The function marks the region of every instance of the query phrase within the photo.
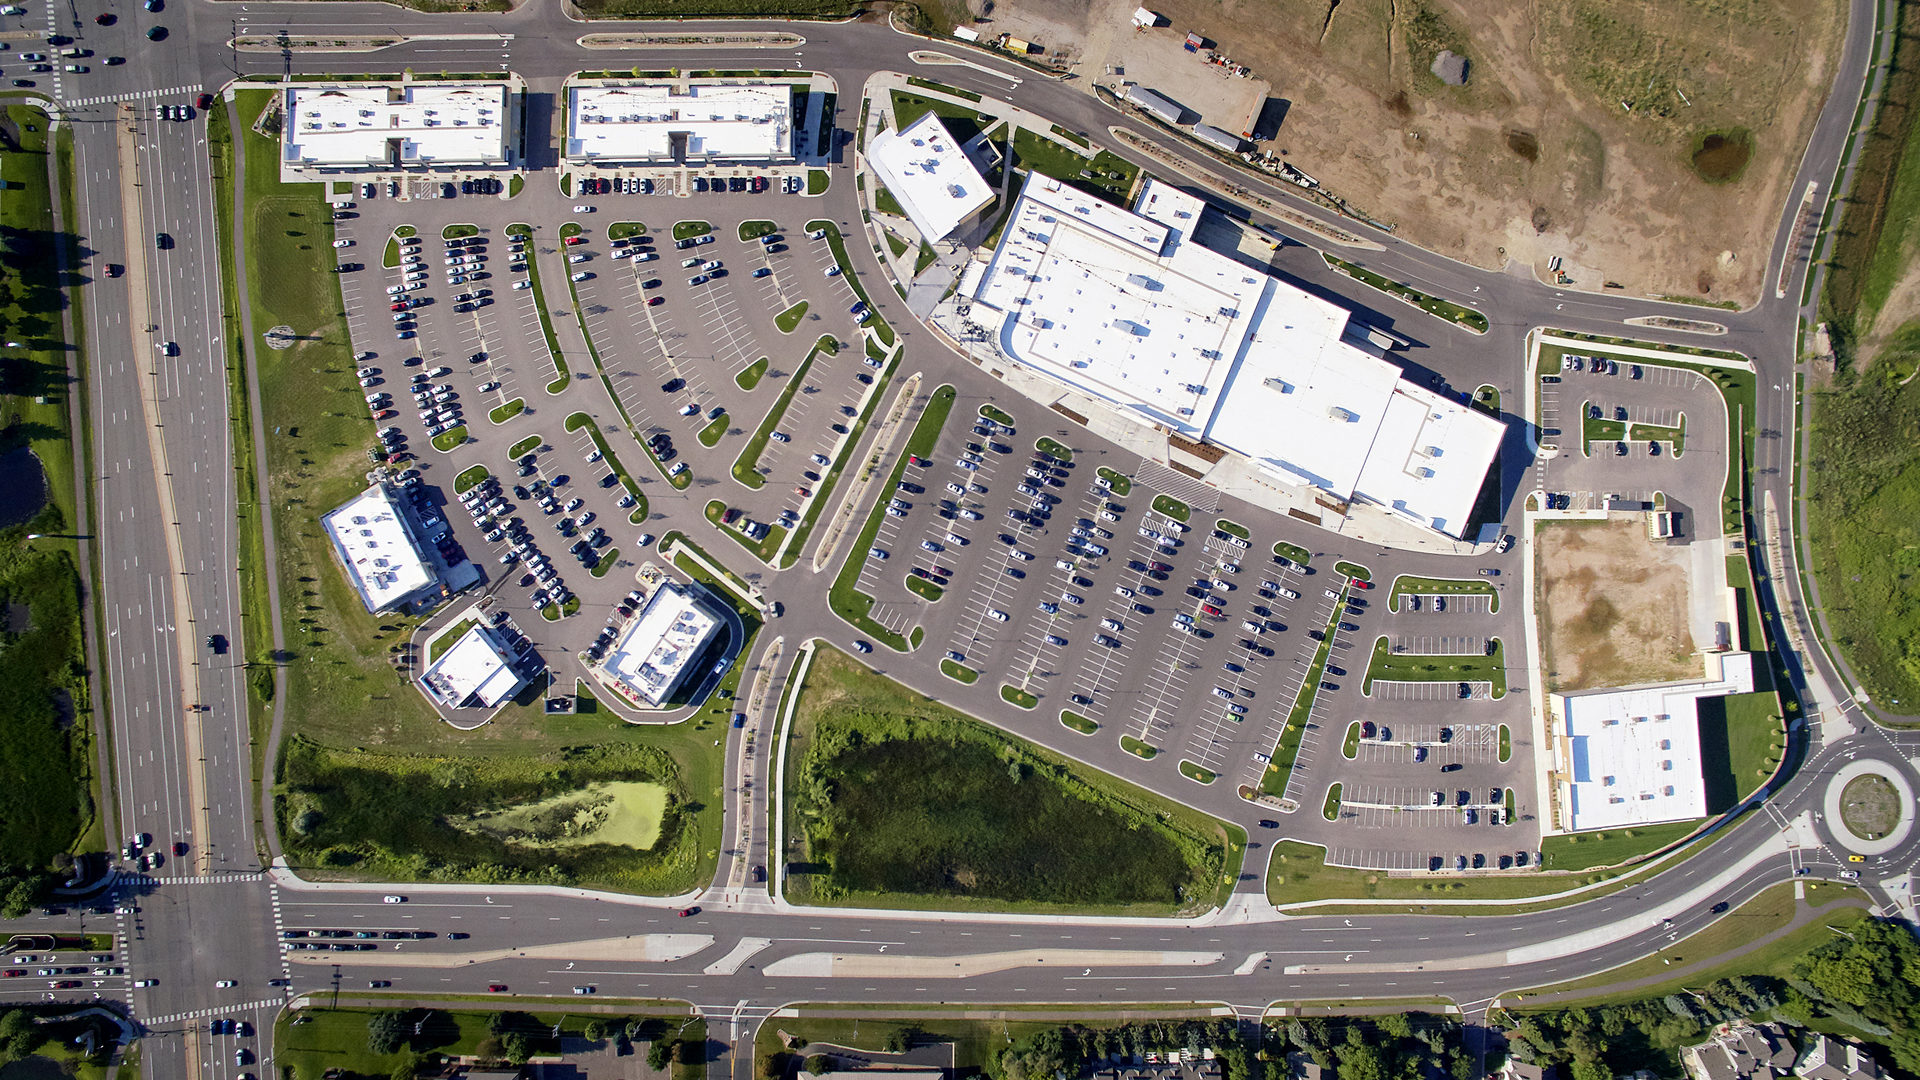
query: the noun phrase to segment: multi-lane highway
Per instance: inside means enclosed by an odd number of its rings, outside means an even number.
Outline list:
[[[1812,721],[1793,736],[1801,768],[1771,799],[1679,869],[1576,906],[1525,916],[1352,915],[1275,920],[1253,878],[1222,913],[1190,923],[793,910],[745,887],[744,864],[769,862],[763,852],[728,860],[697,915],[678,917],[675,903],[542,890],[409,887],[407,904],[383,903],[383,889],[311,886],[266,872],[274,837],[259,833],[255,761],[267,756],[249,731],[240,668],[241,612],[236,575],[235,436],[220,284],[222,248],[204,124],[155,120],[152,105],[218,89],[237,76],[403,70],[514,70],[548,93],[577,68],[679,66],[684,57],[664,50],[586,51],[576,40],[590,28],[539,2],[485,18],[422,15],[375,4],[169,2],[158,14],[124,3],[111,27],[74,5],[2,20],[5,29],[67,34],[99,55],[134,58],[40,86],[75,132],[76,232],[90,273],[81,291],[88,348],[102,662],[114,763],[109,837],[147,832],[164,860],[120,915],[129,976],[113,985],[148,1030],[145,1062],[154,1076],[235,1075],[271,1064],[236,1065],[231,1043],[206,1034],[207,1015],[247,1017],[262,1031],[285,994],[389,980],[402,993],[472,992],[488,981],[522,994],[561,994],[590,983],[604,996],[686,997],[741,1038],[770,1006],[793,1000],[1069,1001],[1219,1000],[1254,1009],[1273,999],[1444,996],[1472,1005],[1514,989],[1605,969],[1672,943],[1715,917],[1709,908],[1794,876],[1833,877],[1846,865],[1820,812],[1828,776],[1851,760],[1908,756],[1847,707],[1846,685],[1820,651],[1787,655]],[[1840,156],[1868,71],[1876,24],[1874,0],[1855,0],[1838,76],[1790,191],[1758,305],[1712,316],[1729,330],[1716,344],[1755,356],[1761,370],[1758,427],[1785,433],[1757,445],[1754,484],[1784,509],[1793,507],[1796,341],[1810,240],[1797,201],[1810,183],[1824,202],[1846,178]],[[1483,271],[1359,228],[1384,248],[1368,265],[1442,295],[1472,298],[1491,318],[1484,354],[1517,366],[1525,333],[1538,325],[1619,334],[1624,318],[1694,311],[1626,297],[1560,291],[1518,273]],[[800,48],[735,57],[702,50],[699,66],[823,70],[848,94],[877,70],[915,71],[909,52],[927,43],[877,24],[806,24]],[[1121,118],[1081,88],[987,56],[980,68],[941,67],[941,80],[1027,108],[1099,139]],[[826,579],[787,573],[764,586],[785,605],[783,670],[807,637],[846,638],[821,601]],[[284,934],[310,929],[433,931],[435,936],[368,953],[283,952]],[[372,53],[239,52],[231,38],[282,32],[301,39],[378,33],[404,42]],[[739,783],[747,756],[729,755],[730,828],[749,821],[758,853],[768,785]],[[1876,860],[1867,884],[1877,902],[1901,904],[1914,853],[1910,844]],[[1767,611],[1802,621],[1789,537],[1785,564],[1762,578]],[[921,353],[943,349],[879,288],[879,305]],[[842,222],[856,215],[852,182],[835,183],[825,209]],[[554,166],[551,144],[528,147],[530,168]],[[877,264],[855,244],[858,269],[879,281]],[[1260,193],[1291,201],[1286,187],[1248,181]],[[1145,136],[1176,156],[1188,153],[1158,133]],[[222,656],[205,645],[212,634],[236,645]]]

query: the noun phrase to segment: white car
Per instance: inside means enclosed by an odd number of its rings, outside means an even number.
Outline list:
[[[216,988],[231,988],[237,985],[235,980],[229,979],[224,979],[216,982]]]
[[[574,282],[584,281],[593,277],[592,272],[581,271],[570,275],[570,280]]]
[[[586,205],[575,205],[572,209],[574,213],[590,213],[594,212],[594,207]]]
[[[641,533],[636,539],[637,545],[643,548],[651,545],[655,539],[653,535],[649,533]]]
[[[404,895],[397,895],[389,894],[382,897],[382,902],[386,904],[396,904],[405,903],[407,899]]]
[[[481,384],[479,388],[479,392],[488,392],[499,389],[501,384],[497,381],[491,381]]]
[[[352,247],[355,241],[349,239],[337,239],[332,242],[332,246],[337,249],[342,249]]]
[[[566,257],[569,263],[577,264],[587,261],[588,257],[585,253],[574,252]]]
[[[1007,613],[998,609],[989,609],[986,613],[987,617],[998,622],[1007,622],[1009,618]]]
[[[525,290],[531,288],[531,280],[523,279],[516,282],[511,286],[515,290]]]

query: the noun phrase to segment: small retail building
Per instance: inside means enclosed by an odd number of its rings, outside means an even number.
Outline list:
[[[492,627],[476,623],[431,662],[421,675],[422,686],[435,701],[448,708],[492,708],[516,694],[529,680],[514,667],[512,652],[505,647]]]
[[[993,202],[994,192],[982,173],[991,167],[991,152],[984,138],[975,139],[972,147],[964,147],[952,136],[939,116],[929,111],[902,131],[885,130],[872,140],[867,151],[868,163],[928,243],[941,241]]]
[[[375,614],[399,610],[418,601],[443,597],[447,591],[434,560],[428,554],[420,533],[420,525],[395,489],[378,482],[353,499],[324,516],[321,523],[349,579],[369,612]]]
[[[634,80],[581,79],[567,84],[566,161],[585,166],[687,165],[697,167],[720,164],[771,166],[794,161],[796,94],[795,84],[759,81],[661,82]]]
[[[1715,677],[1689,681],[1551,694],[1548,703],[1555,722],[1553,745],[1560,828],[1569,832],[1690,820],[1706,816],[1709,811],[1703,772],[1698,706],[1701,700],[1753,692],[1752,653],[1709,653],[1705,659]]]
[[[401,82],[295,83],[282,90],[282,180],[372,172],[486,170],[510,167],[517,142],[518,83],[505,81],[407,81]]]
[[[696,670],[696,663],[706,652],[721,628],[721,620],[701,590],[666,581],[656,587],[644,606],[619,633],[604,660],[594,669],[598,679],[635,705],[654,708],[670,700]]]

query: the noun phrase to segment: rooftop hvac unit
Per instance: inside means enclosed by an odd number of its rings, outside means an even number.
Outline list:
[[[1160,287],[1155,280],[1143,274],[1134,273],[1127,276],[1126,283],[1136,287],[1151,290],[1156,290]]]
[[[1177,414],[1183,416],[1193,416],[1196,411],[1191,408],[1181,408],[1177,410]]]
[[[1359,417],[1357,413],[1340,406],[1333,406],[1328,409],[1328,416],[1332,419],[1346,423],[1358,422]]]
[[[947,188],[949,197],[957,200],[966,198],[967,191],[964,185],[957,183],[950,183]]]
[[[1676,788],[1672,785],[1668,785],[1662,789],[1662,793],[1670,797],[1676,794]]]
[[[1616,726],[1620,721],[1616,718],[1607,718],[1602,721],[1602,728]]]
[[[1184,387],[1188,392],[1197,395],[1204,395],[1207,391],[1207,387],[1202,384],[1187,383]]]
[[[1435,474],[1434,470],[1430,468],[1422,466],[1413,470],[1414,475],[1423,478],[1432,478]]]
[[[1669,759],[1663,759],[1661,763],[1661,771],[1672,771],[1673,767],[1673,762]]]
[[[1616,805],[1625,802],[1625,798],[1615,795],[1617,796],[1611,796],[1608,801],[1610,805]]]
[[[1659,743],[1659,748],[1663,750],[1671,750],[1671,739],[1662,739]]]
[[[1289,394],[1293,392],[1292,385],[1277,377],[1268,377],[1263,380],[1263,385],[1270,389],[1275,390],[1283,394]]]
[[[1611,775],[1603,776],[1603,786],[1613,786],[1615,782],[1615,777]]]

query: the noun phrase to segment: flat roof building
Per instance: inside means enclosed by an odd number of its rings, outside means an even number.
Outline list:
[[[1125,420],[1236,452],[1272,480],[1315,488],[1342,500],[1362,500],[1446,535],[1461,536],[1506,428],[1499,420],[1407,381],[1398,367],[1355,343],[1350,312],[1202,245],[1192,238],[1205,204],[1195,197],[1150,180],[1129,212],[1038,174],[1031,176],[973,293],[970,321],[983,326],[1004,358],[1103,403]]]
[[[939,242],[993,201],[994,193],[978,166],[935,113],[929,112],[902,131],[883,131],[871,141],[866,155],[871,166],[927,242]]]
[[[721,620],[708,606],[700,591],[668,581],[655,588],[645,607],[628,622],[599,666],[602,680],[636,704],[657,708],[679,689],[720,628]]]
[[[385,484],[376,484],[322,518],[322,524],[350,580],[370,613],[393,611],[425,597],[443,595],[444,589],[436,565],[427,555],[418,533],[419,525],[396,492]]]
[[[282,170],[331,172],[425,168],[498,168],[510,164],[509,127],[513,125],[509,82],[299,83],[283,90]]]
[[[1127,101],[1140,107],[1170,125],[1179,125],[1186,115],[1184,109],[1159,93],[1138,84],[1128,87],[1125,97]]]
[[[1717,677],[1690,681],[1551,694],[1550,706],[1559,723],[1555,731],[1556,778],[1561,790],[1561,826],[1569,832],[1698,819],[1708,814],[1697,705],[1703,699],[1754,691],[1751,653],[1711,653],[1706,661],[1718,667]]]
[[[514,667],[512,653],[505,647],[494,629],[482,623],[471,627],[449,648],[443,652],[422,672],[421,683],[435,701],[449,708],[493,708],[519,691],[529,681]]]
[[[794,159],[794,87],[786,83],[698,83],[689,85],[619,81],[585,81],[569,84],[565,157],[578,164],[679,163],[702,165],[718,162],[777,163]]]

